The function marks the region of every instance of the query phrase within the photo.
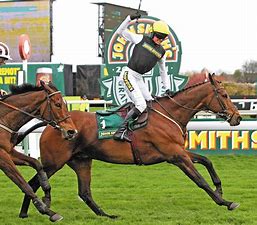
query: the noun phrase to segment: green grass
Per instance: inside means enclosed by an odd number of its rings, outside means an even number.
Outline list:
[[[78,200],[77,193],[77,182],[75,174],[70,168],[66,167],[57,173],[50,181],[52,188],[52,209],[61,214],[65,218],[58,224],[69,225],[80,225],[84,224],[91,225],[101,224],[122,225],[135,225],[139,224],[152,225],[192,225],[196,224],[209,225],[239,225],[243,224],[248,225],[257,224],[257,173],[256,169],[257,165],[257,157],[251,156],[210,156],[211,159],[223,183],[224,198],[228,200],[232,200],[241,204],[239,208],[234,211],[229,211],[224,207],[217,206],[206,193],[200,189],[176,167],[166,163],[150,166],[129,166],[108,164],[102,162],[94,161],[92,173],[92,191],[95,201],[106,213],[118,215],[118,219],[113,220],[106,218],[96,216],[84,203]],[[0,225],[13,225],[17,224],[22,225],[52,224],[46,216],[40,215],[32,205],[29,212],[29,218],[25,219],[19,219],[18,214],[23,195],[19,189],[1,172],[0,175],[1,184],[0,189]],[[34,175],[34,171],[28,167],[19,169],[27,180]],[[201,166],[196,166],[210,184],[210,179],[205,169]],[[42,191],[39,191],[37,195],[42,196]]]

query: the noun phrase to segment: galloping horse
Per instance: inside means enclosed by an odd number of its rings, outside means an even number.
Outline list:
[[[149,165],[163,162],[167,162],[177,166],[197,185],[201,188],[219,205],[226,206],[228,210],[232,210],[238,207],[238,203],[227,201],[222,198],[222,190],[221,181],[216,173],[210,160],[203,156],[190,152],[185,149],[186,132],[186,126],[193,115],[202,110],[206,110],[214,112],[229,122],[232,127],[240,124],[241,118],[238,111],[233,104],[222,84],[216,79],[215,75],[208,75],[201,81],[183,89],[171,96],[158,97],[149,108],[148,125],[133,132],[134,147],[136,146],[138,157],[143,165]],[[113,218],[116,216],[106,214],[94,201],[91,194],[90,184],[91,180],[91,169],[92,159],[95,159],[111,163],[124,164],[135,164],[137,161],[130,143],[117,141],[112,139],[98,140],[97,129],[96,114],[87,112],[73,111],[71,116],[79,132],[77,137],[73,142],[63,141],[59,133],[49,126],[43,131],[40,142],[41,159],[44,168],[49,178],[66,164],[72,168],[77,174],[79,189],[78,191],[81,198],[97,215]],[[200,163],[206,167],[216,188],[214,191],[196,169],[193,163]],[[20,217],[28,217],[27,213],[30,200],[26,195],[21,210]],[[34,176],[29,182],[34,191],[38,190],[39,182],[37,176]]]
[[[47,176],[43,170],[42,164],[37,160],[18,152],[14,148],[17,137],[17,131],[25,124],[32,119],[35,118],[42,120],[47,124],[51,124],[60,135],[69,140],[74,138],[77,132],[76,128],[69,115],[65,104],[59,91],[51,84],[49,86],[42,82],[41,83],[41,87],[37,87],[30,84],[24,84],[20,86],[10,86],[11,93],[5,96],[0,99],[0,169],[32,200],[38,211],[42,214],[47,214],[50,218],[51,221],[56,221],[61,219],[62,217],[49,209],[36,195],[30,186],[25,180],[17,169],[15,165],[27,165],[36,169],[40,185],[45,193],[46,197],[50,194],[50,187]]]

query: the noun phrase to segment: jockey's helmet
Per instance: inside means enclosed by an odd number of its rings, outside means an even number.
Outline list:
[[[152,26],[153,37],[154,36],[156,36],[161,39],[165,39],[166,37],[169,33],[169,28],[167,24],[163,21],[159,20],[159,21],[154,22]]]
[[[0,57],[8,60],[12,60],[12,58],[10,56],[10,52],[8,46],[4,43],[0,42]]]

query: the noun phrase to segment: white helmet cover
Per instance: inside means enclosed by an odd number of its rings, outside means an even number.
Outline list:
[[[9,49],[7,45],[1,42],[0,43],[0,57],[4,58],[8,60],[12,60],[11,56],[10,58],[10,53]]]

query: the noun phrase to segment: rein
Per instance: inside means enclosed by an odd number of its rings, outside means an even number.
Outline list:
[[[10,104],[3,101],[0,101],[0,103],[10,108],[20,112],[30,117],[35,118],[42,121],[47,123],[55,128],[60,129],[59,125],[57,124],[65,120],[70,117],[69,115],[64,118],[59,120],[56,123],[53,119],[54,119],[55,119],[52,113],[50,102],[51,97],[56,94],[60,93],[60,91],[57,91],[50,94],[47,94],[47,96],[40,105],[35,111],[37,112],[41,105],[47,100],[47,104],[46,106],[48,109],[49,114],[52,116],[53,120],[47,120],[42,118],[42,116],[38,116],[35,115],[31,113],[25,111],[15,106]],[[12,130],[6,126],[2,124],[0,124],[0,128],[2,128],[11,133],[17,133],[17,132]],[[43,114],[41,115],[43,115],[46,109],[44,109]]]
[[[172,116],[166,109],[157,99],[158,98],[153,99],[161,106],[161,108],[169,115],[167,116],[158,110],[156,109],[154,109],[151,105],[150,109],[161,115],[167,119],[171,121],[176,124],[179,128],[182,134],[184,134],[184,132],[182,128],[186,127],[187,126],[183,124]]]
[[[182,134],[183,136],[184,134],[184,132],[181,127],[182,124],[179,124],[179,120],[178,122],[175,120],[167,116],[161,112],[153,108],[151,108],[153,111],[159,114],[165,118],[169,120],[174,123],[176,124],[174,125],[178,125],[177,126],[180,130]]]
[[[227,110],[225,105],[223,101],[220,98],[218,94],[218,90],[212,82],[210,83],[212,84],[214,93],[215,93],[210,101],[207,106],[207,110],[203,108],[201,109],[197,109],[188,107],[183,105],[178,102],[173,98],[169,95],[167,95],[168,98],[178,106],[187,110],[193,111],[195,112],[202,111],[211,112],[211,110],[209,108],[209,104],[210,106],[215,96],[222,110],[222,112],[217,112],[216,114],[221,117],[228,121],[234,116],[232,114],[232,116],[227,114]],[[168,115],[168,116],[157,110],[151,107],[149,108],[152,110],[169,120],[176,124],[179,128],[182,134],[184,134],[183,130],[185,129],[186,125],[174,118],[157,99],[158,98],[154,98],[154,99]],[[206,82],[201,83],[204,84],[208,82]]]

